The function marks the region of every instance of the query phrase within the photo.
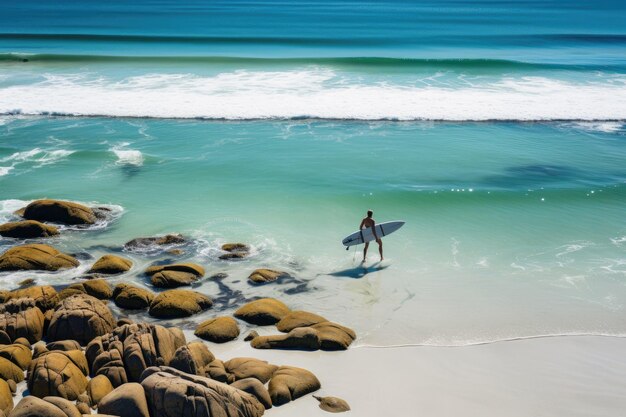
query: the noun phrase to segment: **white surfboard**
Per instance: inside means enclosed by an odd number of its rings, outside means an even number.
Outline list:
[[[354,232],[342,240],[342,244],[347,247],[355,245],[361,244],[375,240],[373,232],[371,228],[367,228]],[[382,238],[394,232],[402,227],[406,223],[403,221],[391,221],[389,222],[379,223],[375,226],[378,237]]]

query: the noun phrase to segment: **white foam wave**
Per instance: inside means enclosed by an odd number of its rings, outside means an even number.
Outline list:
[[[576,120],[626,120],[626,76],[613,77],[609,80],[581,83],[545,77],[507,77],[469,84],[463,83],[458,85],[413,83],[367,82],[360,78],[340,75],[327,68],[308,68],[286,71],[237,71],[208,76],[189,74],[150,74],[118,80],[84,74],[46,75],[45,80],[27,85],[12,85],[0,89],[0,114],[49,114],[133,117],[209,118],[222,119],[291,118],[309,117],[330,119],[397,120]],[[598,125],[605,129],[613,129],[607,125]]]
[[[116,155],[117,159],[116,164],[119,165],[133,166],[138,167],[142,166],[144,162],[144,158],[142,153],[138,150],[128,149],[124,148],[129,144],[125,144],[119,145],[112,148],[109,150]]]
[[[6,167],[0,166],[0,177],[7,175],[13,168],[13,166],[10,166]]]
[[[575,123],[568,123],[565,127],[572,128],[576,128],[582,130],[591,132],[612,133],[616,133],[622,131],[624,128],[624,124],[621,122],[577,122]]]

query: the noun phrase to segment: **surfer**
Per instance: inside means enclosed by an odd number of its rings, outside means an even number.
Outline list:
[[[383,261],[383,251],[382,240],[378,237],[375,226],[376,225],[374,219],[372,218],[373,214],[373,210],[367,210],[367,217],[363,218],[359,227],[359,231],[365,228],[371,228],[373,232],[375,239],[379,246],[380,260]],[[364,247],[363,258],[362,264],[366,261],[366,257],[369,245],[369,242],[366,242]]]

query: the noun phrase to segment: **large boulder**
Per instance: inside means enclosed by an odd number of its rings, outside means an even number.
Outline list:
[[[110,381],[106,376],[101,374],[96,376],[89,380],[87,387],[87,394],[89,398],[90,405],[95,408],[96,408],[102,399],[114,389],[114,388]]]
[[[31,395],[23,397],[10,414],[10,417],[81,417],[82,415],[76,406],[71,402],[65,399],[57,397],[46,397],[43,399]]]
[[[92,209],[86,206],[74,202],[47,199],[43,200],[35,200],[20,211],[25,219],[65,224],[72,225],[89,225],[95,223],[97,219],[96,215]]]
[[[203,267],[199,265],[191,263],[182,263],[180,264],[175,264],[151,266],[145,271],[146,275],[150,276],[152,284],[156,287],[165,288],[173,288],[186,285],[190,285],[204,275],[205,271]]]
[[[263,405],[266,410],[272,407],[271,398],[268,391],[262,382],[255,378],[245,378],[236,381],[231,384],[232,387],[239,389],[252,395],[256,397],[259,402]]]
[[[13,341],[21,337],[25,338],[31,343],[35,343],[41,339],[43,335],[45,320],[44,315],[40,309],[35,306],[35,300],[28,298],[19,298],[0,305],[0,331],[6,333],[11,341]]]
[[[59,231],[56,227],[32,220],[24,220],[26,221],[11,222],[0,225],[0,236],[20,239],[41,238],[49,237],[58,235]]]
[[[268,269],[257,269],[250,274],[248,278],[251,283],[258,284],[262,284],[271,282],[275,281],[282,276],[288,275],[286,272]]]
[[[120,417],[150,417],[145,394],[141,384],[136,383],[127,383],[115,389],[101,399],[98,405],[98,412],[112,415]]]
[[[102,300],[108,299],[112,297],[113,290],[110,284],[106,280],[98,278],[100,279],[92,279],[88,280],[68,286],[67,289],[73,290],[77,290],[81,292]]]
[[[27,384],[30,394],[40,398],[48,396],[58,396],[73,401],[77,399],[79,395],[85,392],[87,385],[88,366],[84,354],[78,350],[72,351],[52,351],[44,353],[32,361],[28,371],[28,379]]]
[[[212,307],[212,302],[210,298],[204,295],[194,291],[177,289],[163,291],[155,297],[150,306],[149,313],[151,316],[161,318],[177,318],[190,316],[208,308]]]
[[[276,325],[277,329],[282,332],[288,332],[296,328],[303,327],[308,327],[319,323],[329,321],[321,316],[316,314],[304,311],[292,311],[281,319]]]
[[[271,298],[263,298],[246,304],[237,310],[234,314],[236,317],[249,323],[259,325],[272,325],[277,323],[289,313],[290,309],[283,303],[278,300]]]
[[[108,307],[101,301],[89,295],[81,294],[79,295],[74,295],[63,300],[56,308],[53,315],[48,329],[47,336],[49,340],[54,341],[69,339],[78,341],[81,345],[86,345],[95,337],[103,335],[112,331],[116,324],[112,314]]]
[[[169,367],[153,367],[146,370],[144,374],[142,383],[148,403],[152,417],[195,417],[199,416],[258,417],[263,415],[265,407],[252,395],[223,383],[207,378],[188,374]]]
[[[356,333],[351,329],[333,322],[322,322],[309,327],[317,331],[320,339],[320,348],[323,350],[346,350],[349,346],[356,338]]]
[[[29,244],[10,248],[0,256],[0,271],[36,270],[55,271],[68,268],[74,268],[79,265],[79,261],[72,257],[63,253],[48,245],[40,244]]]
[[[203,342],[199,341],[194,341],[180,347],[175,351],[174,356],[168,365],[183,372],[184,372],[201,376],[206,376],[210,363],[215,360],[214,356]]]
[[[21,382],[24,378],[24,370],[17,364],[9,359],[0,356],[0,380],[12,380],[16,382]]]
[[[113,296],[115,304],[119,307],[126,309],[145,309],[149,307],[154,298],[154,294],[150,291],[146,289],[134,286],[129,284],[121,283],[114,288],[112,296]]]
[[[320,339],[317,331],[311,328],[303,327],[305,328],[296,328],[287,334],[264,336],[258,336],[251,341],[251,346],[258,349],[289,349],[312,350],[318,350],[321,345]]]
[[[46,285],[44,286],[31,286],[26,288],[14,290],[7,293],[5,301],[13,299],[30,298],[34,300],[36,305],[42,312],[54,308],[59,300],[57,291],[51,286]]]
[[[216,317],[202,322],[195,330],[194,335],[203,339],[216,343],[224,343],[237,338],[240,332],[236,321],[230,317]]]
[[[128,259],[114,255],[107,254],[101,257],[93,264],[88,273],[107,274],[118,274],[126,272],[132,267],[132,261]]]
[[[273,375],[268,387],[273,406],[278,406],[287,403],[317,390],[321,388],[321,384],[315,375],[306,369],[288,366],[281,366]]]
[[[269,381],[273,374],[278,368],[278,367],[260,359],[244,357],[237,357],[223,363],[227,373],[229,381],[234,381],[247,378],[253,378],[257,379],[263,383]]]
[[[13,408],[14,403],[13,402],[12,393],[8,383],[4,380],[0,379],[0,413],[5,413],[3,414],[8,415]]]
[[[230,383],[234,382],[234,376],[227,374],[223,361],[219,360],[220,359],[216,359],[211,362],[205,370],[206,376],[212,379],[217,381],[226,383]]]
[[[16,365],[22,370],[26,370],[30,364],[32,360],[32,356],[31,347],[27,341],[27,345],[18,342],[8,345],[0,345],[0,358],[2,358],[10,361]]]

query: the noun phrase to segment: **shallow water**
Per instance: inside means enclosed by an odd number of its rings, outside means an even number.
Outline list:
[[[0,125],[0,175],[0,220],[10,220],[12,211],[37,198],[47,197],[110,205],[119,218],[95,230],[66,230],[51,243],[84,259],[80,270],[49,274],[0,274],[1,287],[10,288],[26,277],[36,276],[38,283],[67,284],[91,265],[89,258],[120,250],[124,242],[136,237],[179,231],[195,239],[182,257],[207,266],[207,277],[224,271],[226,279],[206,278],[196,289],[217,299],[213,310],[180,322],[184,328],[222,311],[228,312],[251,297],[276,296],[295,308],[312,310],[357,329],[360,345],[428,344],[433,345],[459,345],[549,334],[625,334],[623,317],[626,300],[626,219],[624,215],[626,130],[622,123],[471,123],[288,121],[249,121],[245,122],[5,116]],[[357,228],[362,215],[370,207],[378,221],[405,219],[406,226],[384,240],[386,262],[378,264],[375,246],[364,269],[359,264],[360,253],[344,250],[340,240]],[[260,287],[248,285],[247,275],[258,266],[287,270],[294,278]],[[132,272],[111,281],[150,284],[141,273],[146,266],[173,256],[127,253],[135,262]],[[218,261],[220,243],[243,240],[254,247],[250,259],[236,262]],[[0,250],[16,243],[11,239],[2,239]]]

